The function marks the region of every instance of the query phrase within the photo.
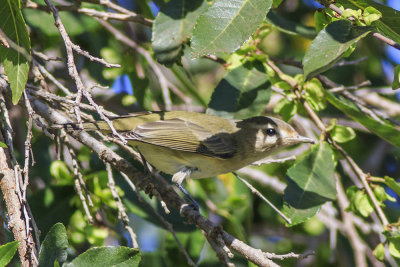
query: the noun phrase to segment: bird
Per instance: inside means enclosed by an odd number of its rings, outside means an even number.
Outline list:
[[[314,143],[313,139],[301,135],[289,124],[277,118],[264,116],[256,116],[241,120],[234,120],[203,113],[183,111],[160,111],[156,112],[142,112],[116,117],[111,119],[114,128],[127,142],[131,146],[141,153],[145,160],[159,171],[172,175],[172,181],[182,190],[181,185],[186,178],[197,179],[216,176],[234,171],[258,161],[264,159],[272,153],[285,147],[302,143]],[[97,130],[108,135],[113,135],[109,125],[103,120],[82,123],[85,131],[93,131]],[[80,130],[79,123],[66,123],[61,126],[67,130]]]

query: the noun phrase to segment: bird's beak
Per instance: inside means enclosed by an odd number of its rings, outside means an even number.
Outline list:
[[[298,136],[294,138],[298,143],[308,143],[315,144],[315,141],[311,138],[306,137],[304,136],[298,135]]]
[[[315,141],[313,139],[299,135],[296,136],[291,138],[287,138],[289,139],[288,141],[293,144],[306,143],[316,144],[315,143]]]

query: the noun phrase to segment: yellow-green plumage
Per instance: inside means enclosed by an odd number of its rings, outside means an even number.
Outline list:
[[[259,116],[240,121],[236,121],[206,114],[182,111],[172,111],[168,112],[139,113],[112,119],[114,128],[127,139],[128,144],[136,148],[145,158],[151,164],[157,169],[166,173],[173,174],[176,182],[181,183],[185,177],[198,178],[210,177],[236,170],[264,158],[277,149],[286,146],[303,142],[312,142],[312,140],[301,136],[287,123],[275,118]],[[83,123],[84,130],[99,130],[104,133],[111,133],[108,124],[103,121]],[[75,128],[75,124],[66,124],[65,128]]]

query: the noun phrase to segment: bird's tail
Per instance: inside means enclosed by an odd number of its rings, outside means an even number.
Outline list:
[[[111,132],[110,128],[106,122],[104,121],[93,121],[91,122],[83,122],[81,126],[79,123],[69,122],[71,123],[58,124],[52,125],[51,128],[56,129],[64,129],[68,131],[73,131],[73,130],[77,131],[81,130],[90,131],[94,131],[98,130],[104,133],[106,133]]]
[[[144,112],[137,112],[139,113],[134,113],[113,118],[109,118],[115,129],[119,132],[130,131],[138,125],[145,122],[157,120],[154,118],[158,118],[156,113]],[[97,120],[99,121],[82,122],[83,128],[77,123],[72,122],[70,123],[58,124],[52,125],[52,129],[64,129],[68,131],[75,130],[79,130],[94,131],[98,130],[106,134],[111,132],[109,125],[104,120]]]

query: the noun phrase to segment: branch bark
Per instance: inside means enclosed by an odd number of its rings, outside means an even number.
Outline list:
[[[16,179],[18,179],[15,175],[15,173],[12,166],[8,149],[0,147],[0,184],[1,190],[6,206],[9,219],[8,227],[12,232],[14,236],[15,240],[21,242],[18,248],[18,252],[21,260],[21,266],[25,267],[28,266],[34,266],[31,263],[31,255],[28,237],[26,233],[26,227],[22,212],[22,207],[20,202],[18,196],[15,191],[16,187]],[[4,143],[4,139],[2,134],[0,131],[0,141]]]

